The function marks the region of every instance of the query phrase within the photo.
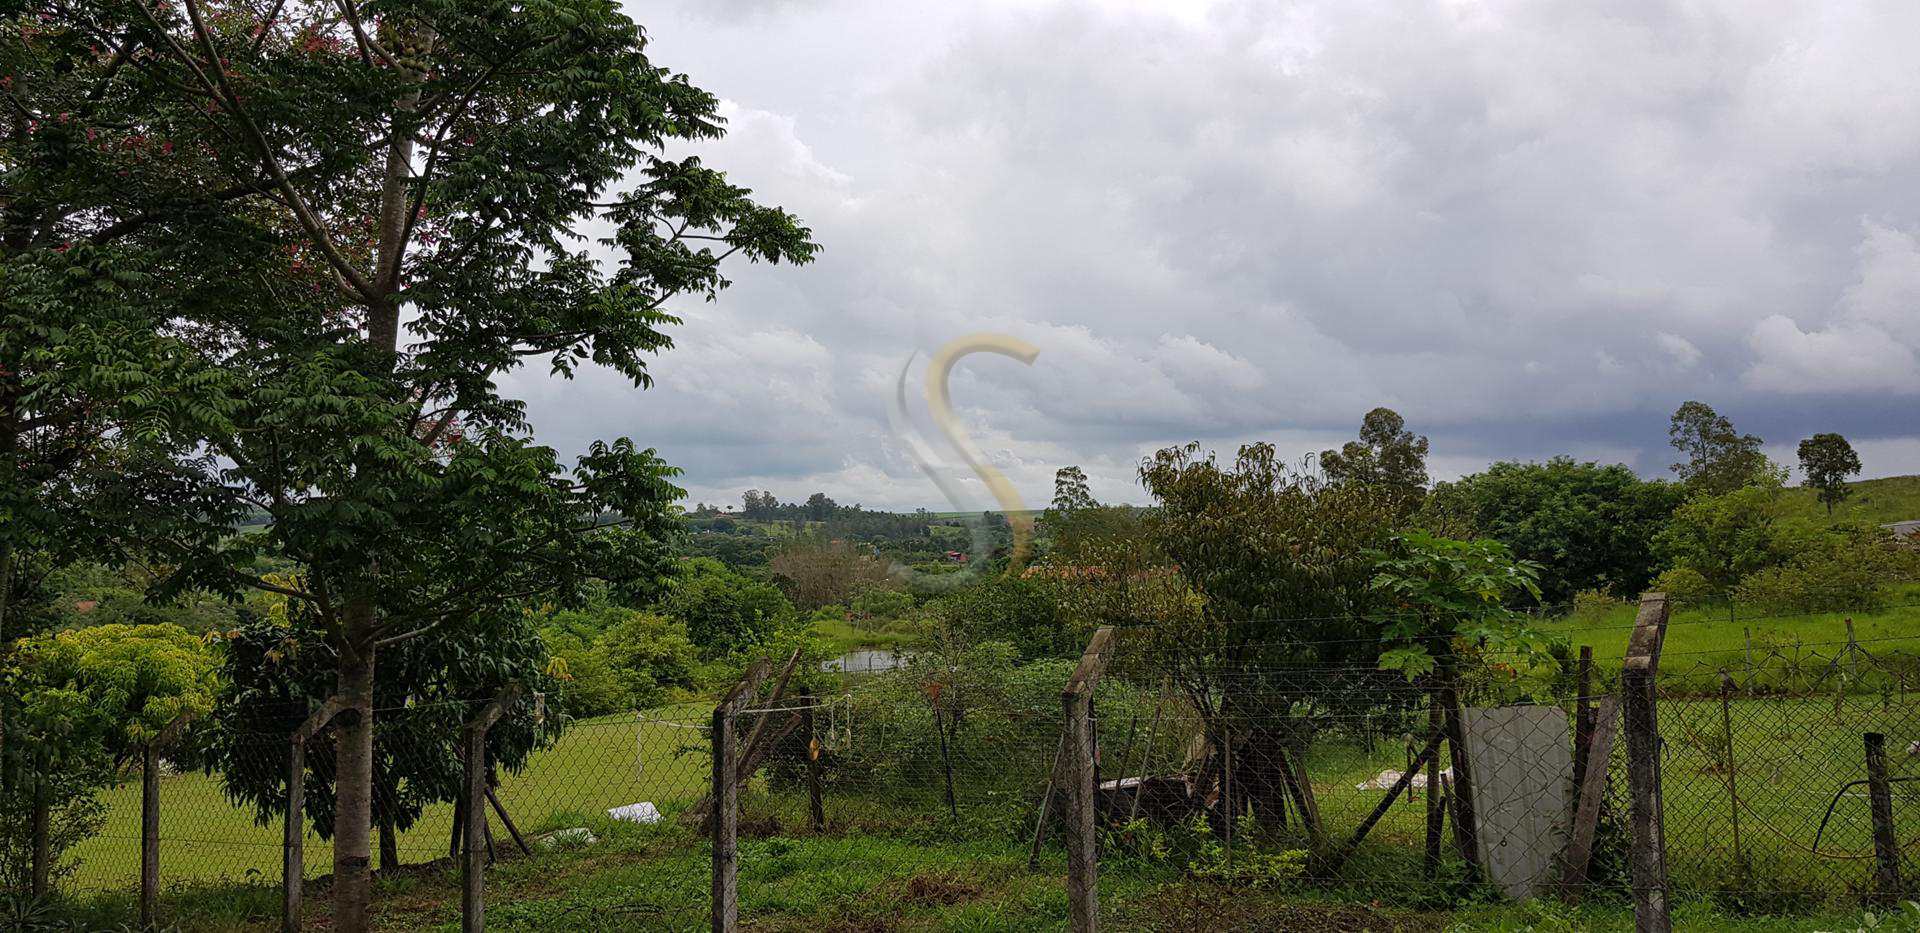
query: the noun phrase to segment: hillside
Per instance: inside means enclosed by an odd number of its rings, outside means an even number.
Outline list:
[[[1909,475],[1860,481],[1848,484],[1852,494],[1835,509],[1834,516],[1882,524],[1920,518],[1920,475]],[[1810,518],[1825,518],[1825,509],[1818,499],[1815,490],[1796,486],[1789,491],[1789,501],[1797,511]]]

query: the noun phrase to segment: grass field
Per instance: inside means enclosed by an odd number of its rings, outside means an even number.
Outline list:
[[[522,831],[535,834],[579,817],[647,799],[663,805],[696,796],[704,790],[710,769],[700,728],[706,714],[690,707],[648,713],[659,721],[639,722],[630,714],[575,723],[553,749],[535,755],[521,774],[504,776],[498,794]],[[218,777],[188,772],[162,781],[163,874],[170,881],[198,882],[280,876],[281,830],[277,821],[263,827],[224,797]],[[109,819],[103,833],[83,843],[76,853],[81,862],[75,881],[82,888],[124,887],[138,878],[139,790],[137,780],[105,794]],[[403,863],[445,857],[452,825],[451,804],[429,807],[418,824],[398,836],[398,847]],[[305,864],[311,876],[331,873],[332,845],[308,830]],[[261,752],[279,754],[278,744]]]
[[[1920,657],[1920,583],[1893,587],[1886,608],[1877,611],[1774,615],[1723,605],[1679,606],[1672,612],[1662,654],[1663,683],[1689,683],[1701,678],[1717,689],[1717,668],[1724,666],[1737,670],[1747,664],[1750,643],[1756,661],[1778,655],[1830,656],[1843,653],[1847,644],[1847,619],[1853,619],[1855,637],[1869,654],[1903,663]],[[1621,602],[1604,613],[1551,620],[1541,626],[1566,638],[1572,645],[1592,645],[1598,669],[1615,673],[1621,664],[1636,612],[1636,605]]]
[[[1848,484],[1850,494],[1833,512],[1834,519],[1848,519],[1883,524],[1920,518],[1920,474],[1860,481]],[[1793,487],[1787,496],[1797,512],[1807,517],[1825,520],[1827,513],[1824,505],[1819,502],[1816,491],[1803,487]]]
[[[772,829],[750,820],[740,847],[741,917],[747,928],[766,931],[866,930],[1015,931],[1065,929],[1064,859],[1056,849],[1045,853],[1038,872],[1027,871],[1025,845],[1008,835],[925,830],[888,836],[837,825],[818,835],[801,826]],[[1215,885],[1124,857],[1103,859],[1101,897],[1104,925],[1114,930],[1229,929],[1467,931],[1625,931],[1633,929],[1630,912],[1618,897],[1602,894],[1575,908],[1547,900],[1524,904],[1470,903],[1448,907],[1388,906],[1362,892]],[[505,931],[686,930],[705,928],[709,857],[704,839],[674,820],[650,828],[579,815],[600,839],[590,847],[503,859],[488,874],[489,927]],[[375,928],[383,931],[458,930],[458,876],[443,863],[381,876],[377,886]],[[176,886],[167,893],[164,915],[187,931],[262,931],[275,929],[278,890],[265,879],[253,884]],[[1676,898],[1676,929],[1779,933],[1812,930],[1853,930],[1860,924],[1858,908],[1818,909],[1788,917],[1750,915],[1684,892]],[[125,916],[131,907],[125,894],[98,898],[90,905],[102,928]],[[311,926],[325,926],[325,890],[312,890],[307,904]],[[1916,927],[1895,923],[1876,930],[1910,930]]]

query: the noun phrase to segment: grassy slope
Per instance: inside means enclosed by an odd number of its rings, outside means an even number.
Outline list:
[[[1848,484],[1851,494],[1835,508],[1834,517],[1852,519],[1881,524],[1920,518],[1920,475],[1909,475],[1861,481]],[[1789,500],[1799,512],[1809,518],[1826,519],[1826,508],[1818,501],[1816,491],[1805,487],[1794,487],[1789,493]]]
[[[1680,676],[1692,669],[1744,663],[1749,632],[1757,653],[1798,650],[1829,656],[1842,650],[1846,642],[1846,619],[1853,618],[1856,636],[1870,653],[1920,654],[1920,640],[1906,640],[1920,635],[1920,585],[1906,584],[1891,589],[1888,608],[1873,612],[1746,616],[1724,607],[1680,607],[1673,613],[1663,648],[1662,674]],[[1543,627],[1565,636],[1573,645],[1593,645],[1597,665],[1603,670],[1619,668],[1637,610],[1632,604],[1621,603],[1603,615],[1553,620]]]

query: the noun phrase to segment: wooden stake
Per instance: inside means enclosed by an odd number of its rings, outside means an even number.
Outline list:
[[[733,933],[738,927],[738,906],[737,893],[739,796],[734,719],[755,698],[759,684],[768,674],[768,662],[762,659],[750,667],[743,678],[722,699],[712,714],[711,742],[712,774],[708,800],[710,805],[707,823],[712,842],[711,929],[716,933]]]
[[[289,742],[287,781],[288,810],[284,819],[283,836],[282,933],[295,933],[300,929],[304,873],[304,742],[297,740]]]
[[[284,821],[283,854],[282,933],[293,933],[300,928],[304,878],[304,792],[305,744],[337,715],[344,705],[337,695],[325,701],[289,736],[287,785],[288,791],[288,807]]]
[[[1146,742],[1141,752],[1138,780],[1131,803],[1128,822],[1137,819],[1142,794],[1144,790],[1150,759],[1168,688],[1168,679],[1163,678],[1162,691],[1157,699]]]
[[[1454,834],[1456,847],[1472,875],[1479,875],[1478,826],[1473,788],[1471,763],[1468,756],[1456,679],[1457,675],[1452,659],[1449,655],[1440,663],[1442,712],[1450,754],[1452,777],[1450,797],[1453,802]]]
[[[1644,595],[1622,676],[1623,725],[1627,741],[1633,840],[1631,856],[1636,933],[1667,933],[1672,929],[1667,888],[1656,694],[1657,663],[1667,621],[1668,605],[1664,594]]]
[[[932,700],[934,721],[939,741],[939,747],[944,773],[945,798],[950,810],[950,816],[957,820],[957,805],[954,788],[953,772],[949,752],[949,744],[941,710],[937,700]]]
[[[159,755],[157,741],[149,741],[142,750],[141,813],[141,857],[139,907],[139,924],[143,931],[157,929],[157,900],[159,891],[160,805]]]
[[[531,849],[498,798],[496,790],[489,781],[485,789],[485,795],[493,810],[498,816],[523,855],[531,855]]]
[[[1068,752],[1065,758],[1066,820],[1065,838],[1068,858],[1067,893],[1069,901],[1070,929],[1078,933],[1089,933],[1097,928],[1097,862],[1094,809],[1093,738],[1086,693],[1069,692],[1062,698],[1068,732]]]
[[[806,767],[809,801],[809,811],[811,827],[816,832],[823,831],[825,824],[825,819],[819,760],[821,748],[816,735],[813,710],[814,698],[809,689],[803,688],[799,695],[802,702],[803,731],[807,740],[807,753]]]
[[[1435,731],[1423,749],[1390,789],[1385,797],[1363,821],[1346,843],[1330,857],[1325,870],[1325,874],[1333,874],[1351,856],[1374,826],[1387,814],[1396,798],[1409,788],[1420,767],[1436,756],[1437,751],[1444,738],[1443,732]]]
[[[1106,655],[1113,636],[1112,628],[1102,627],[1093,634],[1080,662],[1062,690],[1062,702],[1066,727],[1065,782],[1067,790],[1066,841],[1068,852],[1067,894],[1069,901],[1070,929],[1075,933],[1093,933],[1098,927],[1097,856],[1095,759],[1097,752],[1092,716],[1092,697],[1107,660]]]
[[[1063,768],[1069,740],[1066,728],[1063,723],[1062,735],[1056,749],[1056,753],[1043,794],[1039,803],[1035,830],[1029,853],[1028,870],[1032,872],[1038,870],[1040,857],[1046,835],[1047,823],[1051,801],[1061,772]]]
[[[1430,880],[1437,877],[1441,862],[1445,815],[1444,801],[1445,795],[1439,762],[1438,751],[1428,759],[1427,770],[1428,775],[1424,864],[1426,875]],[[1438,691],[1435,691],[1430,702],[1429,727],[1431,734],[1444,735],[1444,720],[1440,708]]]
[[[462,933],[479,933],[484,930],[484,876],[486,865],[492,859],[491,840],[486,820],[487,786],[486,734],[504,713],[508,704],[519,695],[521,687],[512,683],[465,725],[464,809],[466,817],[462,858]]]
[[[1577,813],[1579,789],[1583,786],[1594,727],[1591,690],[1592,686],[1592,665],[1593,651],[1591,646],[1583,645],[1580,650],[1577,672],[1577,691],[1574,715],[1574,751],[1572,774],[1572,786],[1576,792],[1570,804],[1570,811]]]
[[[1744,856],[1740,820],[1740,802],[1737,781],[1737,770],[1736,753],[1731,725],[1730,702],[1734,687],[1733,679],[1723,671],[1721,702],[1723,730],[1726,736],[1724,752],[1729,794],[1732,843],[1735,855],[1735,870],[1744,882],[1747,863]]]
[[[1879,733],[1865,733],[1864,740],[1876,863],[1876,894],[1880,899],[1890,901],[1901,894],[1900,850],[1895,834],[1885,751],[1885,736]]]

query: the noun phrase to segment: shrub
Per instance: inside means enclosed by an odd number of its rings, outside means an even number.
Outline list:
[[[1046,584],[1035,578],[993,576],[977,578],[949,594],[931,606],[933,616],[964,643],[979,644],[994,641],[1010,644],[1021,658],[1078,654],[1075,640],[1068,637],[1068,625]]]
[[[780,628],[794,618],[793,607],[777,587],[745,577],[710,559],[696,558],[684,562],[682,571],[662,605],[663,613],[685,624],[687,634],[704,658],[715,659],[769,641]]]
[[[565,631],[542,632],[550,656],[557,661],[556,670],[560,680],[558,704],[571,715],[583,717],[599,716],[629,708],[631,704],[630,688],[619,675],[603,646]]]
[[[1671,600],[1683,604],[1704,602],[1715,595],[1714,588],[1702,574],[1690,568],[1680,567],[1663,572],[1653,583],[1653,589],[1669,596]]]
[[[1866,611],[1885,605],[1887,584],[1911,576],[1912,555],[1876,528],[1844,527],[1815,541],[1782,565],[1766,568],[1745,577],[1733,591],[1736,601],[1770,612]]]
[[[875,585],[862,588],[852,599],[849,607],[855,617],[863,620],[886,619],[898,619],[912,612],[915,606],[915,601],[911,593],[892,587]]]
[[[629,610],[623,612],[620,620],[599,637],[594,646],[605,657],[611,676],[621,687],[623,701],[633,708],[645,708],[659,705],[667,701],[672,690],[694,688],[699,654],[684,624],[657,614]]]
[[[1581,591],[1575,594],[1573,599],[1572,616],[1575,620],[1590,623],[1604,620],[1617,608],[1624,605],[1623,601],[1603,591],[1590,589]]]

